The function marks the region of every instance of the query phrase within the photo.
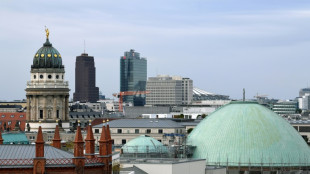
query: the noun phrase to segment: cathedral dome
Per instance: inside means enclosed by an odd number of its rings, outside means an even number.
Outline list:
[[[200,122],[197,126],[191,133],[187,139],[187,143],[195,147],[193,158],[206,159],[207,165],[211,165],[228,164],[228,166],[301,166],[310,165],[306,161],[310,161],[310,149],[299,133],[284,119],[269,109],[255,102],[243,102],[237,101],[226,105],[217,110]]]
[[[32,68],[63,68],[61,55],[60,54],[52,45],[49,41],[49,39],[46,39],[46,41],[41,48],[37,51],[35,55],[34,55]]]

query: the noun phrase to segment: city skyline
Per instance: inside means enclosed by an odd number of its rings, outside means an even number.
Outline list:
[[[63,57],[63,63],[66,69],[66,79],[70,85],[70,98],[73,98],[75,80],[74,69],[75,56],[83,51],[85,39],[87,53],[96,57],[97,77],[97,85],[106,97],[112,97],[112,93],[119,92],[119,57],[125,50],[134,49],[148,59],[148,77],[153,77],[159,74],[177,75],[193,79],[194,86],[215,93],[229,95],[234,99],[242,99],[242,88],[246,88],[246,98],[252,98],[257,94],[268,94],[270,98],[292,99],[298,96],[299,89],[308,86],[309,80],[307,75],[310,38],[308,32],[310,28],[310,4],[306,1],[253,1],[249,2],[239,0],[235,2],[219,1],[172,1],[168,2],[162,1],[147,2],[137,1],[97,2],[69,1],[56,3],[52,1],[32,1],[22,2],[5,0],[0,3],[0,17],[1,21],[0,44],[2,56],[2,72],[0,77],[5,84],[0,89],[0,100],[26,99],[26,86],[34,54],[42,45],[45,41],[44,25],[50,29],[50,40]]]

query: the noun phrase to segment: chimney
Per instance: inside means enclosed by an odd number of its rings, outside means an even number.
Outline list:
[[[91,123],[91,119],[89,122],[89,124],[87,128],[87,136],[85,140],[85,147],[86,145],[85,154],[86,158],[94,158],[95,156],[95,140],[93,134]]]
[[[110,131],[109,125],[107,122],[107,133],[108,145],[107,152],[108,150],[109,162],[109,170],[112,170],[112,141]]]
[[[0,145],[4,144],[3,143],[2,132],[1,134],[2,130],[2,128],[1,126],[0,133]]]
[[[98,141],[99,143],[99,154],[98,159],[99,157],[104,164],[105,164],[104,167],[104,171],[109,171],[109,164],[108,147],[108,142],[107,131],[105,125],[105,120],[103,120],[103,124],[102,129],[100,140]]]
[[[36,157],[44,157],[44,143],[42,129],[40,125],[39,128],[36,141],[35,144],[36,142]]]
[[[44,157],[44,142],[43,138],[42,129],[40,125],[39,128],[36,141],[36,147],[35,145],[36,151],[36,156],[33,160],[34,165],[33,169],[33,173],[45,174],[45,169],[46,159]]]
[[[75,165],[75,173],[78,174],[82,174],[84,173],[85,159],[83,151],[84,149],[84,142],[82,136],[79,120],[78,123],[79,124],[77,128],[74,144],[74,155],[73,162]]]
[[[53,142],[53,147],[60,149],[61,149],[61,141],[59,131],[58,125],[56,125],[54,137]]]

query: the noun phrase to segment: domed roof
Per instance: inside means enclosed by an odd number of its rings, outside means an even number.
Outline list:
[[[49,41],[49,39],[46,39],[46,41],[41,48],[37,51],[35,55],[34,55],[32,68],[63,68],[61,56],[59,52],[55,49]]]
[[[254,102],[232,102],[217,110],[200,122],[187,138],[187,143],[196,147],[193,154],[193,158],[206,159],[207,165],[229,164],[227,166],[305,166],[309,160],[310,154],[310,149],[304,140],[296,130],[284,119],[267,108]]]
[[[131,140],[122,147],[123,151],[123,153],[162,153],[167,152],[167,149],[162,143],[155,139],[149,136],[145,135],[142,135],[138,137]]]

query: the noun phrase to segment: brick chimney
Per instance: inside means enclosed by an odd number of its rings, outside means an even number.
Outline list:
[[[84,174],[85,159],[83,151],[84,149],[84,142],[82,136],[80,125],[78,125],[75,138],[74,145],[74,155],[73,162],[75,165],[76,166],[75,171],[76,174]]]
[[[108,145],[107,152],[108,150],[109,160],[109,170],[112,170],[112,141],[110,131],[109,125],[107,122],[107,133]]]
[[[58,125],[56,125],[54,137],[53,142],[53,147],[60,149],[61,149],[61,141],[59,131]]]
[[[42,129],[40,125],[39,128],[36,141],[36,147],[35,145],[36,151],[36,156],[33,160],[34,164],[33,171],[34,174],[44,174],[45,172],[45,165],[46,159],[44,157],[44,143]]]
[[[86,158],[94,158],[95,156],[95,140],[93,134],[91,123],[91,119],[89,122],[90,122],[87,128],[87,136],[85,140],[85,154]]]
[[[1,134],[2,130],[2,128],[1,126],[0,133],[0,145],[4,144],[3,143],[2,132]]]
[[[35,144],[36,142],[36,157],[44,157],[44,143],[42,129],[40,125],[39,128],[36,141]]]
[[[98,159],[99,157],[104,164],[105,164],[104,169],[105,172],[109,171],[109,164],[108,147],[108,142],[107,131],[105,126],[105,122],[103,119],[103,123],[102,130],[100,140],[98,141],[99,143],[99,154]]]

